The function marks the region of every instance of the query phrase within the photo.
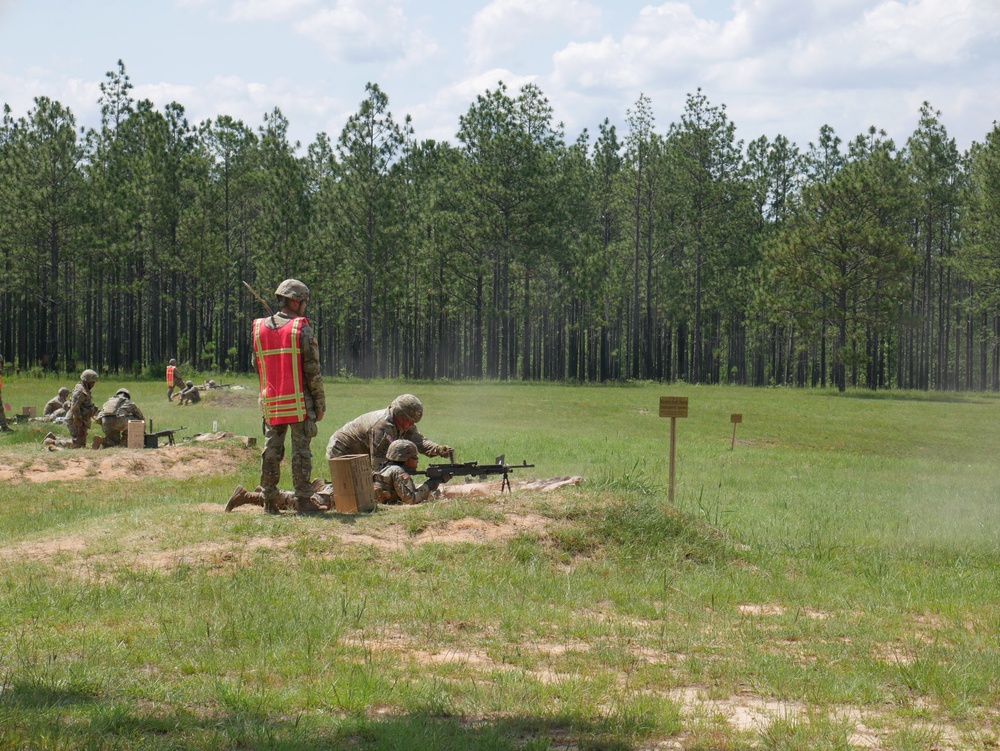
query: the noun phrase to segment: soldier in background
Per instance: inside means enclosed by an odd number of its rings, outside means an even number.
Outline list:
[[[414,395],[404,394],[397,397],[387,408],[367,413],[347,423],[334,433],[329,442],[326,451],[327,459],[356,454],[367,454],[371,459],[373,471],[378,471],[385,465],[388,447],[395,439],[404,439],[413,443],[419,452],[430,457],[448,456],[454,452],[450,446],[437,444],[429,440],[416,430],[415,425],[422,417],[423,410],[421,401]]]
[[[68,398],[70,394],[70,390],[65,387],[61,387],[58,391],[57,395],[48,401],[43,408],[43,417],[51,419],[55,419],[66,415],[69,409]]]
[[[113,397],[106,401],[95,419],[101,426],[104,433],[103,446],[120,446],[123,442],[124,435],[127,430],[129,420],[145,420],[140,408],[131,399],[129,390],[125,388],[120,388]]]
[[[278,513],[281,493],[278,487],[281,462],[284,458],[286,433],[291,433],[292,453],[291,465],[296,511],[301,514],[321,512],[325,507],[315,496],[311,480],[312,458],[310,443],[317,433],[317,423],[322,420],[326,406],[318,353],[318,345],[305,314],[310,295],[306,285],[296,279],[286,279],[274,291],[282,310],[271,316],[253,321],[252,340],[254,359],[258,372],[265,444],[261,457],[260,491],[249,492],[239,485],[230,498],[227,509],[246,503],[262,504],[267,513]]]
[[[374,495],[377,502],[386,504],[399,503],[410,505],[421,503],[429,499],[442,482],[447,482],[451,477],[446,475],[441,478],[430,478],[419,487],[415,486],[410,474],[418,465],[418,453],[417,446],[409,440],[395,440],[389,446],[386,456],[387,462],[380,470],[373,472]]]
[[[183,384],[177,371],[177,359],[171,358],[166,369],[166,373],[167,395],[168,401],[172,401],[173,392],[175,387],[183,387]]]
[[[0,355],[0,432],[12,432],[12,430],[9,426],[6,419],[5,409],[2,398],[2,374],[4,362],[2,355]]]
[[[51,432],[46,435],[43,441],[44,445],[72,448],[82,448],[86,446],[87,436],[91,426],[91,421],[98,411],[92,399],[92,390],[98,379],[98,374],[93,369],[86,369],[81,374],[80,381],[74,388],[69,399],[69,408],[67,416],[67,422],[71,438],[65,439],[58,438]]]
[[[184,383],[185,387],[180,393],[180,404],[183,405],[190,403],[199,403],[201,398],[199,390],[190,379]]]

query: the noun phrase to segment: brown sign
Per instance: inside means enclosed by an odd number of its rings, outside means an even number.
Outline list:
[[[659,417],[682,418],[688,418],[688,397],[660,397],[659,404]]]
[[[731,423],[736,424],[742,423],[743,417],[741,413],[732,413],[731,416]]]

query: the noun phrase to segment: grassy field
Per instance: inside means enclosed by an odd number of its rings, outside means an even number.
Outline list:
[[[39,442],[49,426],[28,422],[0,440],[0,747],[54,749],[841,749],[994,749],[1000,744],[1000,475],[996,456],[1000,407],[998,395],[885,394],[653,385],[609,387],[329,381],[329,412],[313,445],[315,475],[329,476],[321,454],[334,428],[408,390],[423,398],[426,436],[456,446],[458,461],[526,460],[537,465],[514,480],[581,475],[583,484],[555,491],[454,499],[360,516],[270,517],[253,507],[220,513],[234,485],[256,485],[259,455],[234,438],[153,451],[45,452]],[[185,437],[214,429],[259,436],[261,419],[252,390],[208,394],[199,406],[168,404],[161,384],[127,383],[156,428],[186,426]],[[678,422],[676,499],[667,502],[668,420],[658,417],[658,397],[688,396],[691,416]],[[4,401],[41,407],[61,382],[6,377]],[[94,399],[100,403],[122,383],[101,380]],[[730,413],[743,413],[733,450]]]

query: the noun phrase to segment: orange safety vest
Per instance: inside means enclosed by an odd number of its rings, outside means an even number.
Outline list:
[[[302,422],[306,417],[306,406],[302,378],[302,355],[300,343],[301,326],[308,324],[308,320],[298,316],[277,329],[270,329],[265,324],[266,319],[256,319],[253,323],[253,347],[258,370],[261,402],[265,421],[270,425],[276,425]]]
[[[175,374],[176,366],[172,366],[168,365],[166,371],[166,382],[168,387],[174,387]]]

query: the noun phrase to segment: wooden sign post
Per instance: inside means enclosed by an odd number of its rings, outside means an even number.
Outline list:
[[[732,413],[731,416],[731,422],[733,425],[733,434],[732,439],[731,450],[734,450],[735,444],[737,424],[742,423],[742,413]]]
[[[676,435],[676,419],[688,417],[688,397],[660,397],[659,406],[659,417],[670,417],[669,479],[668,498],[672,503],[674,499],[675,477]]]

